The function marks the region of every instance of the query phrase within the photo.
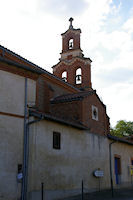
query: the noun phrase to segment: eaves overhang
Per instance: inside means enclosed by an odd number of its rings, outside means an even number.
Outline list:
[[[69,126],[82,130],[89,130],[89,128],[79,123],[76,123],[66,120],[63,119],[52,115],[50,114],[43,113],[38,111],[33,110],[29,110],[29,116],[31,116],[39,118],[46,120],[48,120],[63,124]]]
[[[107,135],[108,139],[110,139],[117,142],[125,143],[131,145],[133,145],[133,142],[127,141],[126,139],[117,137],[115,136],[111,136],[113,135],[109,134]]]

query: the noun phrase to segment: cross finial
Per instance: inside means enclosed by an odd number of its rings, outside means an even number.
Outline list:
[[[72,17],[69,19],[70,23],[69,29],[73,29],[72,21],[74,20]]]

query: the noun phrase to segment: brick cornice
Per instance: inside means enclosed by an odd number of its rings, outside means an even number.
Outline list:
[[[92,60],[91,62],[90,58],[84,58],[76,57],[72,59],[68,61],[69,60],[63,60],[58,63],[52,67],[53,69],[63,64],[69,66],[67,65],[72,65],[76,62],[82,62],[84,64],[91,64]]]

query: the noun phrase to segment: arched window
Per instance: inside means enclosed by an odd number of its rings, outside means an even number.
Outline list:
[[[70,39],[69,42],[69,49],[73,49],[73,39]]]
[[[64,71],[62,74],[62,80],[66,82],[67,82],[67,71]]]
[[[81,84],[82,82],[82,73],[81,68],[78,68],[76,71],[76,84]]]

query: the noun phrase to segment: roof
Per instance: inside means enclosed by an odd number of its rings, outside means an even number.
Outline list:
[[[37,65],[36,65],[28,60],[19,55],[12,51],[1,45],[0,44],[0,48],[3,52],[2,53],[4,59],[4,57],[6,52],[9,53],[9,54],[14,56],[20,60],[23,61],[28,64],[32,66],[34,68],[36,68],[42,70],[44,69],[42,68]]]
[[[8,49],[1,45],[0,44],[0,48],[3,52],[1,57],[0,55],[0,61],[6,63],[10,65],[13,65],[19,68],[25,69],[26,70],[31,71],[35,73],[41,74],[45,74],[57,80],[58,80],[64,84],[67,85],[72,88],[76,90],[77,91],[79,91],[79,89],[78,89],[72,85],[68,83],[63,81],[63,80],[51,73],[42,68],[35,64],[34,64],[26,59],[22,57],[14,52]],[[21,64],[15,61],[13,61],[4,57],[5,55],[4,51],[5,52],[6,52],[10,54],[11,55],[16,56],[14,57],[18,58],[26,63],[26,64]],[[29,65],[26,65],[27,63]]]
[[[73,29],[69,29],[60,35],[63,35],[70,31],[77,31],[75,32],[79,31],[81,34],[81,29],[80,28],[76,29],[72,28]]]
[[[83,130],[89,130],[89,128],[80,123],[73,122],[68,120],[69,119],[64,119],[54,116],[53,115],[44,113],[31,108],[29,111],[29,115],[32,116],[39,118],[48,120],[58,122],[66,125],[71,126],[75,128],[77,128]]]
[[[131,145],[133,145],[133,142],[131,142],[127,140],[128,138],[127,139],[123,138],[121,138],[108,134],[107,136],[108,138],[117,142],[120,142],[125,143]]]
[[[59,96],[58,96],[51,100],[51,103],[55,104],[53,103],[59,103],[73,101],[81,100],[85,97],[89,96],[96,93],[96,91],[95,90],[92,90],[88,91],[84,91],[76,93],[70,94],[66,94]]]

